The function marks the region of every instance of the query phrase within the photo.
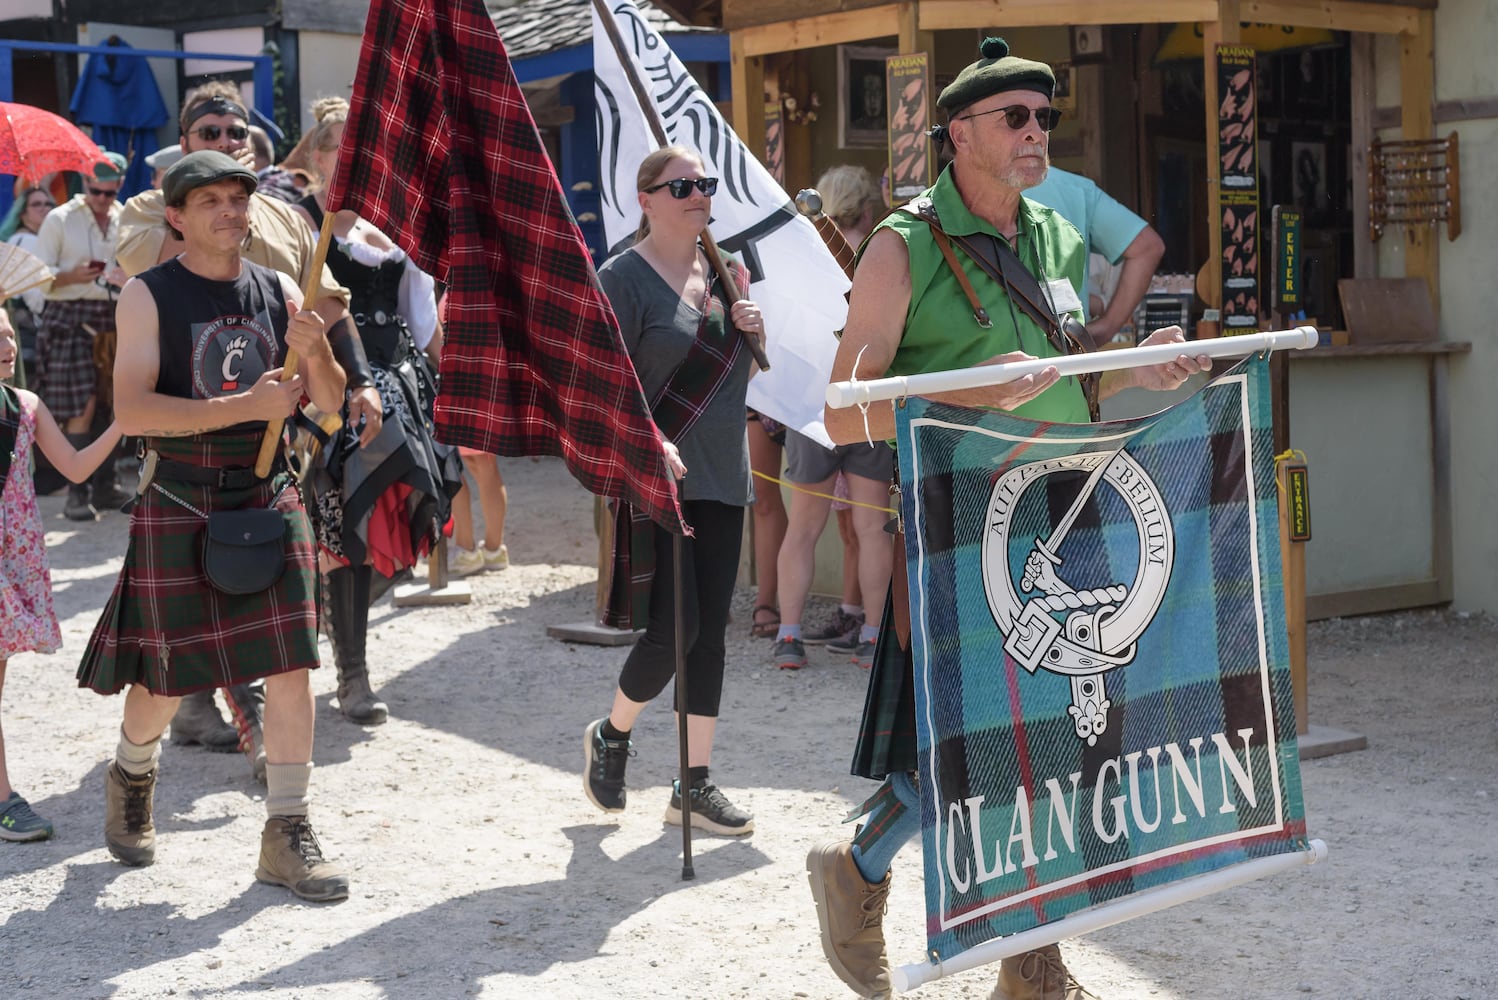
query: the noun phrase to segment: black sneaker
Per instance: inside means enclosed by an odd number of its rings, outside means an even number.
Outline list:
[[[743,836],[752,834],[754,828],[752,816],[746,811],[732,804],[718,787],[710,782],[704,781],[694,785],[691,790],[691,822],[693,831],[700,830],[727,836]],[[682,815],[679,779],[673,781],[671,797],[664,821],[673,825],[682,825]]]
[[[629,740],[606,740],[602,734],[602,728],[607,719],[601,719],[589,724],[584,733],[585,767],[583,784],[585,793],[593,804],[605,812],[622,812],[626,805],[625,772],[628,758],[634,754]]]
[[[863,615],[848,614],[839,606],[834,612],[828,623],[819,628],[803,632],[802,639],[807,645],[830,644],[835,640],[848,641],[850,636],[856,642],[858,632],[864,621]]]

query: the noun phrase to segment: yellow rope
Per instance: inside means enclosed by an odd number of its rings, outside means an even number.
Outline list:
[[[768,475],[756,470],[752,470],[754,476],[787,487],[793,491],[833,501],[880,511],[892,515],[897,512],[892,508],[859,502],[851,499],[839,497],[807,489],[797,484]]]
[[[1275,456],[1273,460],[1277,471],[1281,463],[1298,459],[1299,463],[1308,465],[1308,458],[1302,450],[1291,448]],[[1277,490],[1281,495],[1285,490],[1282,478],[1276,473],[1276,482]]]

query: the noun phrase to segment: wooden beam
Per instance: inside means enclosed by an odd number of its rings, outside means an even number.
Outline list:
[[[1429,11],[1419,13],[1418,31],[1401,34],[1400,87],[1402,111],[1402,139],[1431,139],[1434,135],[1433,108],[1434,82],[1434,13]],[[1402,227],[1405,238],[1405,276],[1425,278],[1433,301],[1439,313],[1438,226],[1407,225]]]
[[[721,27],[732,32],[751,27],[781,24],[791,20],[817,17],[883,6],[892,0],[721,0]]]
[[[1049,26],[1079,24],[1123,24],[1210,21],[1217,19],[1218,0],[1108,0],[1107,4],[1092,0],[921,0],[919,13],[920,27],[928,31],[981,28],[1000,25],[1004,27]]]
[[[1351,82],[1351,146],[1352,158],[1348,168],[1353,200],[1352,240],[1353,244],[1353,278],[1375,278],[1378,272],[1377,248],[1370,236],[1369,151],[1374,134],[1373,120],[1376,84],[1375,38],[1368,33],[1354,33],[1350,40]]]
[[[938,122],[936,101],[935,72],[936,58],[934,33],[919,28],[920,3],[915,0],[906,0],[898,4],[899,54],[925,53],[927,57],[928,84],[926,98],[926,121],[930,126]],[[937,172],[938,159],[935,147],[930,147],[927,180],[933,180]]]
[[[742,40],[737,32],[730,35],[733,127],[740,139],[756,158],[763,159],[765,146],[765,87],[763,58],[747,54],[742,49]]]
[[[1436,102],[1433,109],[1433,121],[1436,125],[1465,121],[1488,120],[1498,118],[1498,97],[1483,97],[1479,98],[1458,99]],[[1372,127],[1376,129],[1401,127],[1403,111],[1397,107],[1381,107],[1372,112]]]
[[[1415,31],[1419,12],[1416,8],[1356,0],[1241,0],[1241,17],[1243,21],[1280,25],[1387,34],[1400,34]]]
[[[1219,45],[1239,43],[1241,37],[1240,26],[1241,17],[1239,0],[1221,0],[1217,20],[1203,23],[1203,47],[1206,163],[1208,172],[1208,236],[1209,242],[1208,273],[1213,284],[1221,286],[1220,271],[1223,251],[1222,238],[1221,167],[1219,155],[1219,109],[1221,98],[1219,87],[1216,49]],[[1268,231],[1268,226],[1261,226],[1260,233]],[[1259,218],[1265,217],[1261,209]]]
[[[840,44],[854,43],[871,39],[899,35],[899,4],[888,4],[879,7],[829,14],[734,30],[731,35],[735,45],[748,57]]]

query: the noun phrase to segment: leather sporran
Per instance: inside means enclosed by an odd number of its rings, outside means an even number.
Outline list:
[[[276,508],[252,508],[248,509],[216,511],[208,514],[202,545],[202,567],[211,585],[220,592],[232,595],[247,595],[262,592],[276,584],[284,572],[286,523],[284,514]]]

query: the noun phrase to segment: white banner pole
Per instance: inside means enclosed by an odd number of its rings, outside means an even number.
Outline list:
[[[1307,349],[1317,345],[1320,337],[1315,327],[1303,326],[1293,330],[1103,351],[1000,365],[985,365],[959,370],[875,379],[833,382],[827,387],[825,398],[831,408],[844,408],[871,402],[969,389],[1006,383],[1054,366],[1062,377],[1167,363],[1181,355],[1221,358],[1243,357],[1262,350]]]
[[[1311,840],[1306,850],[1270,856],[1139,892],[1119,901],[1016,934],[994,939],[962,953],[945,962],[919,962],[896,967],[891,970],[892,985],[897,993],[905,993],[945,976],[968,970],[1152,913],[1273,874],[1312,864],[1327,857],[1328,851],[1324,840]]]

